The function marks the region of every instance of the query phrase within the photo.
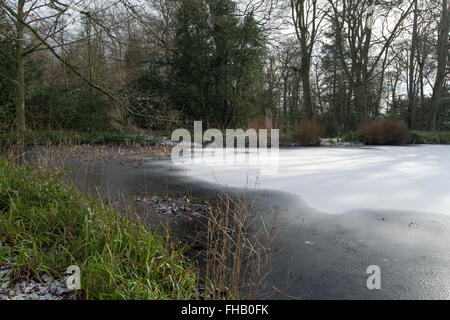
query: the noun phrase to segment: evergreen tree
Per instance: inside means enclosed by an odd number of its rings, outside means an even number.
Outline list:
[[[178,25],[176,37],[177,51],[171,63],[173,67],[172,88],[171,97],[176,107],[195,119],[204,119],[207,126],[225,127],[242,123],[252,108],[256,108],[255,101],[255,93],[259,86],[261,77],[263,75],[264,41],[263,33],[253,16],[249,14],[239,19],[237,13],[236,3],[231,0],[197,1],[185,0],[180,7],[178,14]]]

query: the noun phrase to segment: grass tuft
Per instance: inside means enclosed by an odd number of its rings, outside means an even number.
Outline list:
[[[0,263],[9,263],[13,268],[13,276],[15,280],[32,277],[40,280],[43,274],[60,279],[69,265],[78,265],[81,270],[82,289],[76,296],[82,299],[194,299],[198,281],[197,272],[183,256],[183,252],[172,243],[160,235],[150,232],[140,220],[121,215],[106,205],[100,205],[84,195],[77,193],[74,187],[65,184],[62,180],[64,173],[60,171],[50,172],[46,170],[18,166],[6,160],[0,160]]]

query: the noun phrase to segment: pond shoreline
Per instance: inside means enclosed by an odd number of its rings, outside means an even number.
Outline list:
[[[359,209],[332,215],[310,208],[299,196],[275,191],[247,190],[251,199],[259,199],[252,211],[270,220],[274,211],[278,212],[279,219],[271,272],[267,280],[282,288],[288,274],[292,279],[302,279],[280,298],[323,299],[439,299],[448,297],[450,280],[446,267],[450,266],[450,243],[447,238],[450,233],[450,217],[438,214],[400,210],[381,210]],[[111,200],[122,202],[124,195],[144,193],[166,197],[189,196],[198,199],[214,200],[224,189],[214,184],[191,179],[165,160],[146,160],[138,166],[121,158],[104,163],[100,161],[71,163],[72,177],[79,177],[73,181],[83,190],[104,190]],[[162,219],[148,216],[149,226],[169,222],[178,235],[195,234],[200,226],[193,221],[179,217]],[[375,264],[381,267],[383,279],[383,290],[367,290],[367,267]],[[243,188],[226,188],[228,192],[237,196],[242,195]]]

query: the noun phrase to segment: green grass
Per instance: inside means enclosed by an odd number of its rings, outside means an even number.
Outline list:
[[[132,144],[145,145],[154,145],[158,142],[156,138],[151,136],[137,133],[127,133],[118,131],[98,132],[86,132],[66,131],[48,130],[46,131],[28,131],[20,134],[14,133],[8,133],[0,134],[0,147],[6,147],[11,145],[20,143],[26,146],[35,145],[44,145],[49,144],[53,145],[66,144],[80,144],[103,145],[128,145]]]
[[[412,142],[413,142],[417,144],[450,144],[450,131],[413,131],[411,132]]]
[[[0,263],[14,263],[12,276],[15,280],[28,274],[38,279],[45,274],[55,278],[63,275],[68,266],[77,264],[81,269],[82,288],[77,297],[83,299],[193,299],[198,281],[197,272],[183,256],[181,249],[175,247],[173,243],[161,236],[150,232],[139,220],[122,215],[105,205],[100,205],[62,181],[63,173],[22,167],[0,159]]]

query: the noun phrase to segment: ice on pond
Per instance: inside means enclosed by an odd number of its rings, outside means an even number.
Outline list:
[[[185,174],[193,178],[226,186],[242,188],[247,184],[250,189],[257,184],[261,190],[274,190],[294,193],[302,197],[311,207],[330,213],[336,213],[361,208],[415,210],[450,214],[450,146],[443,145],[395,146],[352,148],[328,148],[324,147],[308,148],[294,148],[280,149],[277,161],[277,173],[272,175],[262,174],[259,165],[250,165],[242,162],[217,164],[217,161],[206,160],[183,165]]]

